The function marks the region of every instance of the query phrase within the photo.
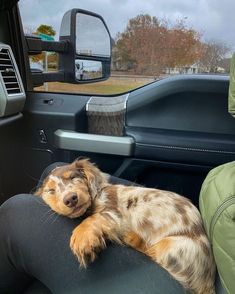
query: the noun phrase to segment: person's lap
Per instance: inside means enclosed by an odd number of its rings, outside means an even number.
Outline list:
[[[35,278],[40,281],[53,293],[81,293],[85,294],[92,293],[174,293],[185,293],[181,286],[165,271],[147,257],[140,253],[130,248],[113,244],[109,244],[105,250],[100,253],[96,261],[88,266],[86,270],[80,269],[78,260],[73,256],[69,246],[69,242],[72,231],[81,221],[81,219],[71,219],[56,215],[49,208],[39,197],[27,194],[25,195],[17,195],[5,202],[0,208],[0,293],[8,293],[3,291],[9,290],[9,293],[18,293],[29,286]]]

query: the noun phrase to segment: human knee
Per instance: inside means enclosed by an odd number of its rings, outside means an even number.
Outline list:
[[[39,200],[39,202],[43,201],[38,197],[30,194],[19,194],[10,198],[3,203],[0,207],[0,226],[2,222],[6,223],[7,220],[16,219],[17,219],[18,215],[24,213],[25,209],[26,209],[35,205]]]

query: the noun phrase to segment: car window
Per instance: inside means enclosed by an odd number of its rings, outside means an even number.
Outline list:
[[[117,1],[107,0],[96,1],[90,0],[48,1],[21,0],[19,4],[25,34],[47,34],[51,39],[58,40],[60,24],[64,13],[73,8],[80,8],[92,11],[103,16],[110,30],[112,38],[112,65],[111,76],[107,81],[85,84],[73,84],[57,82],[46,83],[42,86],[33,88],[37,91],[42,91],[99,94],[104,95],[123,93],[168,76],[183,74],[228,74],[231,55],[234,50],[235,35],[231,28],[234,21],[233,10],[235,3],[231,0],[224,2],[212,0],[199,1],[173,0],[146,1],[136,0]],[[58,66],[58,54],[44,52],[39,55],[30,57],[31,68],[49,71],[55,71]]]

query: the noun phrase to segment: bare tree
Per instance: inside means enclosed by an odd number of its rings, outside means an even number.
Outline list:
[[[200,63],[203,70],[204,71],[211,73],[215,73],[219,71],[219,68],[221,65],[222,60],[226,58],[227,54],[229,53],[231,49],[230,48],[227,44],[220,42],[212,40],[208,42],[203,44],[203,51],[202,56],[200,60]]]
[[[24,32],[26,35],[30,35],[34,33],[35,31],[35,29],[33,27],[29,26],[25,27],[24,28]]]

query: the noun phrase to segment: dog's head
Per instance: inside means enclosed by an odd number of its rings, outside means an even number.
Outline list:
[[[44,181],[41,187],[37,190],[35,194],[41,196],[46,203],[57,213],[72,218],[78,217],[84,214],[91,205],[93,200],[99,192],[107,183],[105,175],[87,159],[76,159],[73,163],[55,168],[47,177]]]

